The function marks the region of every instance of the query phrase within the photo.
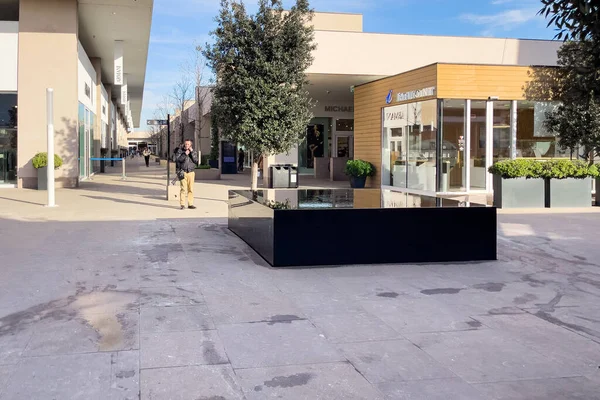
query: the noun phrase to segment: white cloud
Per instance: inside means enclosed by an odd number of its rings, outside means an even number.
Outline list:
[[[494,14],[485,15],[475,14],[464,14],[460,16],[460,20],[477,25],[485,25],[486,27],[485,33],[490,33],[497,29],[501,29],[505,31],[509,31],[514,29],[519,26],[534,20],[537,18],[537,8],[524,8],[520,9],[513,9],[504,11]]]

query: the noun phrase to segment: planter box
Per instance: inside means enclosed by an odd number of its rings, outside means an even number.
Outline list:
[[[529,179],[523,178],[505,179],[497,175],[493,175],[493,203],[496,208],[544,208],[545,204],[544,199],[544,179]]]
[[[38,190],[47,190],[47,167],[37,168],[38,185],[37,186]]]
[[[195,169],[195,181],[214,180],[220,180],[221,178],[221,173],[219,169],[215,169],[211,168],[212,169]]]
[[[549,179],[545,180],[545,206],[549,208],[562,207],[570,207],[574,208],[585,207],[591,207],[592,203],[591,189],[592,187],[592,178],[579,179],[571,178],[565,179]]]
[[[459,201],[417,195],[415,200],[387,208],[383,207],[368,208],[358,200],[366,194],[379,200],[382,193],[379,189],[282,190],[259,190],[254,192],[242,190],[229,190],[228,228],[243,240],[274,267],[393,263],[413,263],[479,261],[497,259],[497,237],[496,208],[471,204],[465,208]],[[443,246],[423,238],[431,238],[432,232],[441,232],[443,236]],[[288,209],[273,209],[267,206],[271,200],[290,205]],[[315,240],[315,232],[326,233],[327,240]],[[356,234],[358,226],[364,234]],[[465,246],[465,238],[469,238],[469,243]]]

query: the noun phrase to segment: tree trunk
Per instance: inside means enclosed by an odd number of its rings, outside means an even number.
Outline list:
[[[257,190],[258,186],[258,162],[255,160],[253,160],[251,174],[251,189],[253,192]]]

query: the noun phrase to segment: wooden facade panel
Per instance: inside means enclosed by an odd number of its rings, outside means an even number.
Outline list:
[[[438,64],[438,89],[437,93],[439,98],[456,99],[487,99],[491,96],[497,96],[502,100],[521,100],[525,98],[524,91],[526,84],[530,79],[531,67],[510,66],[463,65],[462,65]]]
[[[379,187],[381,182],[381,163],[382,145],[381,141],[382,125],[382,108],[397,105],[395,95],[399,93],[422,89],[427,87],[436,86],[437,78],[437,65],[431,65],[422,68],[407,72],[403,74],[386,78],[364,85],[356,87],[354,93],[354,106],[355,110],[354,119],[354,140],[355,146],[354,155],[356,159],[362,159],[370,162],[375,166],[377,171],[375,176],[367,181],[368,186]],[[390,90],[393,90],[392,104],[386,104],[386,98]]]

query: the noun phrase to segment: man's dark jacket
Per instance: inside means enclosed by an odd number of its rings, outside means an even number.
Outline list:
[[[195,168],[198,163],[198,156],[197,152],[193,151],[188,155],[186,154],[184,149],[180,148],[177,149],[175,154],[176,168],[177,170],[181,170],[185,172],[194,172]]]

